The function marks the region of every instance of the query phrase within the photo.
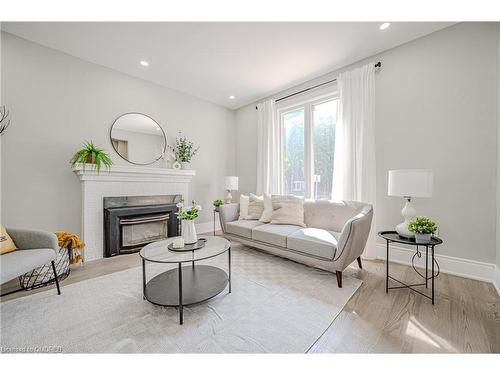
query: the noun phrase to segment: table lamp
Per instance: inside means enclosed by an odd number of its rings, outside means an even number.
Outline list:
[[[225,199],[225,203],[231,203],[232,199],[231,191],[234,190],[238,190],[238,177],[236,176],[226,176],[225,179],[225,188],[227,192]]]
[[[406,199],[406,203],[401,212],[404,219],[404,221],[396,226],[395,230],[400,236],[408,238],[414,238],[414,234],[408,230],[408,223],[416,216],[416,211],[411,203],[411,199],[415,197],[432,197],[433,181],[433,170],[415,169],[407,169],[405,170],[390,170],[388,174],[388,195],[403,197]]]

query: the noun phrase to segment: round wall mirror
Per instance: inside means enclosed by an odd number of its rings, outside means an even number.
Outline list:
[[[116,152],[124,159],[133,164],[146,165],[151,164],[160,159],[165,152],[167,143],[165,134],[159,124],[153,119],[146,115],[138,113],[128,113],[122,115],[115,120],[111,128],[110,133],[111,142]]]

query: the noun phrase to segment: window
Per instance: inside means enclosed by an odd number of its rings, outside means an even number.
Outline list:
[[[282,181],[282,193],[297,195],[318,199],[331,199],[335,141],[335,129],[338,112],[338,98],[330,96],[308,101],[295,106],[278,109],[282,132],[282,167],[283,172]]]

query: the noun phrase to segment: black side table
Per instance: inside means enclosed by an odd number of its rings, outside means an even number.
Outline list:
[[[213,210],[213,234],[215,237],[216,233],[216,213],[219,213],[219,207],[215,207]]]
[[[433,305],[435,301],[434,294],[434,281],[436,276],[435,271],[435,254],[434,247],[444,242],[441,239],[433,236],[429,243],[418,243],[413,239],[406,238],[399,236],[396,231],[383,231],[378,233],[378,235],[386,240],[386,293],[388,293],[389,289],[397,289],[408,288],[425,297],[431,299]],[[416,253],[412,259],[412,265],[416,255],[420,256],[419,246],[425,247],[425,276],[421,275],[416,269],[414,265],[412,266],[416,272],[425,279],[425,283],[409,284],[404,283],[401,281],[396,279],[389,275],[389,257],[390,243],[399,243],[409,245],[416,246]],[[430,278],[431,282],[431,295],[426,294],[414,288],[414,287],[423,286],[428,289],[428,282]],[[403,285],[401,286],[389,287],[389,279]],[[431,276],[429,277],[429,256],[428,258],[429,248],[431,251]]]

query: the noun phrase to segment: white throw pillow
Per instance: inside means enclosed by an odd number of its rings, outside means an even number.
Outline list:
[[[248,212],[248,216],[247,218],[251,220],[259,220],[264,210],[264,201],[262,196],[257,196],[253,194],[250,194],[249,201]]]
[[[289,195],[289,196],[272,195],[272,202],[273,210],[271,220],[271,224],[282,224],[295,225],[299,226],[306,227],[304,220],[304,199],[299,197]]]
[[[240,211],[239,220],[246,220],[248,216],[249,200],[249,196],[247,195],[242,195],[244,194],[240,195]]]
[[[262,215],[259,220],[259,221],[264,223],[268,223],[271,221],[273,210],[272,202],[272,198],[270,194],[265,193],[263,197],[263,205],[264,207]]]

